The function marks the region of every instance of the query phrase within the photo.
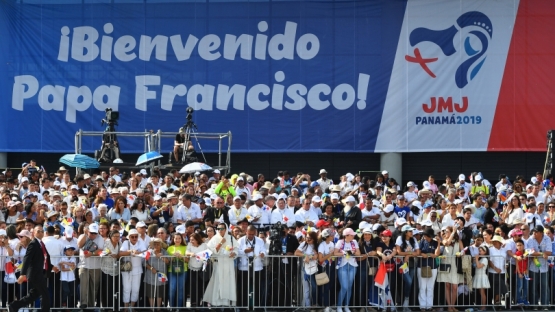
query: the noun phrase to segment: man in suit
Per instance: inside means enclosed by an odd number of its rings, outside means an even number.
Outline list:
[[[22,265],[21,274],[17,282],[20,284],[27,281],[30,288],[28,295],[17,301],[12,302],[9,307],[9,312],[15,312],[27,306],[35,301],[39,296],[42,298],[41,311],[45,312],[50,311],[50,300],[46,282],[52,268],[49,254],[41,240],[44,235],[44,229],[40,226],[36,226],[33,230],[33,236],[29,231],[25,230],[21,231],[18,235],[22,245],[26,246],[27,250]]]

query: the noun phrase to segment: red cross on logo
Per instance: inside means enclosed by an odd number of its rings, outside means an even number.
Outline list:
[[[408,62],[418,63],[424,70],[427,73],[433,78],[437,77],[436,76],[429,68],[426,63],[429,63],[434,62],[438,60],[438,58],[430,58],[426,59],[422,58],[422,57],[418,48],[414,48],[414,56],[406,55],[405,58]]]

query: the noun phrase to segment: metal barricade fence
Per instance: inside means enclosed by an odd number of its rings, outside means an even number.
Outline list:
[[[319,309],[349,306],[356,309],[389,308],[399,310],[415,310],[435,308],[480,309],[484,306],[490,309],[518,309],[522,300],[528,301],[529,306],[521,306],[524,310],[536,308],[552,310],[554,303],[554,269],[548,265],[535,270],[534,258],[527,258],[529,271],[528,275],[517,276],[515,266],[502,257],[486,257],[485,268],[479,268],[474,257],[441,256],[438,260],[419,256],[404,267],[404,257],[395,257],[384,276],[380,272],[380,259],[376,257],[353,257],[357,265],[337,266],[337,261],[317,266],[317,272],[312,268],[314,264],[296,256],[267,256],[253,259],[216,256],[205,262],[196,262],[190,267],[190,259],[183,261],[181,257],[150,255],[149,259],[133,256],[131,272],[125,270],[130,257],[122,257],[112,262],[112,270],[108,270],[110,261],[105,257],[90,256],[89,268],[79,268],[78,257],[50,257],[61,269],[73,258],[77,266],[74,270],[51,273],[48,284],[52,310],[80,308],[120,311],[132,302],[135,309],[168,309],[191,308],[199,310],[223,308],[283,310],[300,308]],[[3,265],[1,286],[2,303],[4,307],[11,301],[25,296],[29,289],[28,283],[16,284],[19,272],[15,273],[15,280],[5,279],[6,273]],[[326,272],[329,282],[317,286],[316,275]],[[39,309],[41,304],[38,299],[28,310]],[[2,265],[13,259],[5,256],[0,258]],[[222,293],[227,294],[232,301],[221,297]],[[448,273],[446,265],[452,265]],[[73,282],[69,272],[73,272]]]

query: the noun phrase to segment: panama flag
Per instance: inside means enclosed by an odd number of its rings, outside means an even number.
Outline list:
[[[204,250],[206,251],[199,252],[195,254],[196,259],[200,261],[208,261],[206,260],[210,259],[212,252],[209,250]]]
[[[157,274],[158,280],[159,282],[164,283],[167,281],[167,277],[164,273],[158,272]]]
[[[381,289],[380,294],[381,303],[380,306],[383,307],[385,306],[388,300],[392,301],[392,299],[389,286],[389,282],[387,274],[387,271],[384,263],[380,263],[379,267],[376,273],[374,281],[375,281],[375,286]]]

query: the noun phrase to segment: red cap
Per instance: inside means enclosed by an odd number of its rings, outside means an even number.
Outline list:
[[[381,236],[392,237],[392,233],[389,229],[384,231],[381,233]]]
[[[319,228],[325,226],[329,226],[330,224],[331,223],[322,219],[320,220],[316,223],[316,227]]]

